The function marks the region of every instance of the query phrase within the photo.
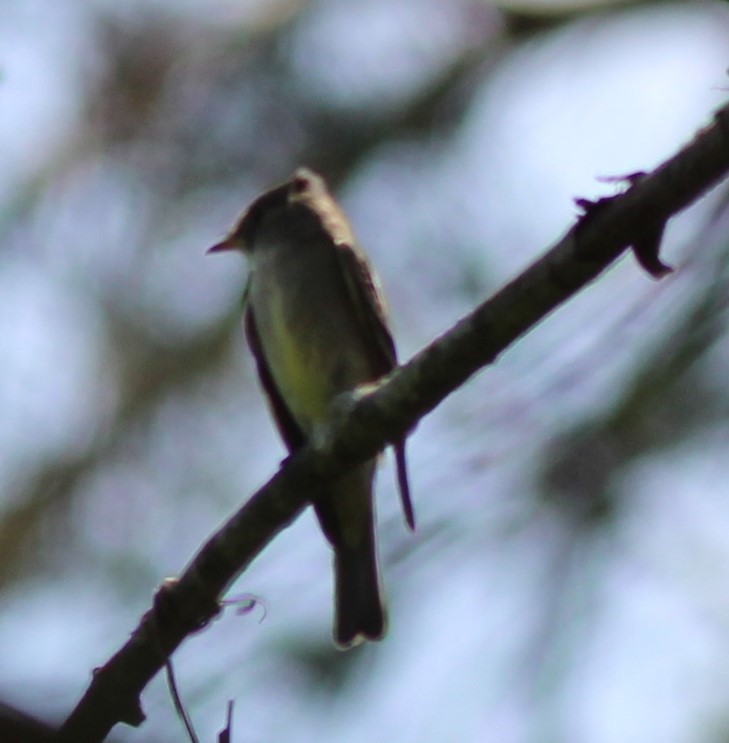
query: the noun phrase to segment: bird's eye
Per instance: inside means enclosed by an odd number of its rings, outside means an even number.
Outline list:
[[[301,194],[305,192],[310,186],[310,181],[308,177],[302,175],[298,175],[292,180],[291,185],[291,194]]]

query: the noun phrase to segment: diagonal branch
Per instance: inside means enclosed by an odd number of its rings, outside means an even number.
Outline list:
[[[729,173],[729,104],[718,111],[713,120],[691,143],[652,173],[635,180],[628,192],[605,201],[576,223],[560,241],[529,268],[375,387],[348,398],[339,408],[326,440],[300,450],[200,549],[178,580],[166,582],[157,594],[154,606],[142,619],[126,644],[96,673],[87,691],[61,729],[61,739],[69,741],[102,741],[117,722],[139,725],[144,719],[139,699],[142,690],[186,637],[216,617],[223,593],[268,543],[298,516],[315,494],[317,485],[374,456],[387,442],[397,440],[446,397],[559,306],[592,281],[631,246],[635,247],[649,234],[659,234],[667,219],[696,200]]]

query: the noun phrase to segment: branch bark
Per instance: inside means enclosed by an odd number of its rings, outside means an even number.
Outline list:
[[[117,722],[139,725],[144,719],[139,699],[142,690],[186,637],[207,624],[219,611],[221,596],[265,546],[297,517],[315,495],[319,484],[344,473],[412,429],[424,415],[558,307],[600,275],[620,255],[720,181],[729,171],[729,104],[716,113],[712,122],[675,156],[648,175],[636,181],[627,192],[606,201],[575,224],[559,242],[515,279],[372,389],[361,391],[341,403],[325,440],[305,448],[286,461],[276,475],[252,497],[197,553],[178,580],[165,583],[155,598],[155,602],[123,647],[101,668],[95,671],[92,683],[61,729],[62,741],[102,741]]]

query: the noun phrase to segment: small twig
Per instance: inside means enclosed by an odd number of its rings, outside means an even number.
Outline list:
[[[168,686],[177,713],[184,725],[191,743],[200,743],[191,719],[182,701],[176,681],[175,675],[171,658],[167,658],[165,662],[165,667]]]
[[[218,739],[218,743],[232,743],[232,720],[234,703],[233,700],[228,700],[226,726],[219,734]]]

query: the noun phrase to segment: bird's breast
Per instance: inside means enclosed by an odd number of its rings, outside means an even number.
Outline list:
[[[263,352],[276,386],[298,424],[309,433],[326,419],[330,403],[336,395],[374,378],[370,357],[341,273],[334,246],[304,250],[280,249],[258,256],[251,277],[250,296]]]

